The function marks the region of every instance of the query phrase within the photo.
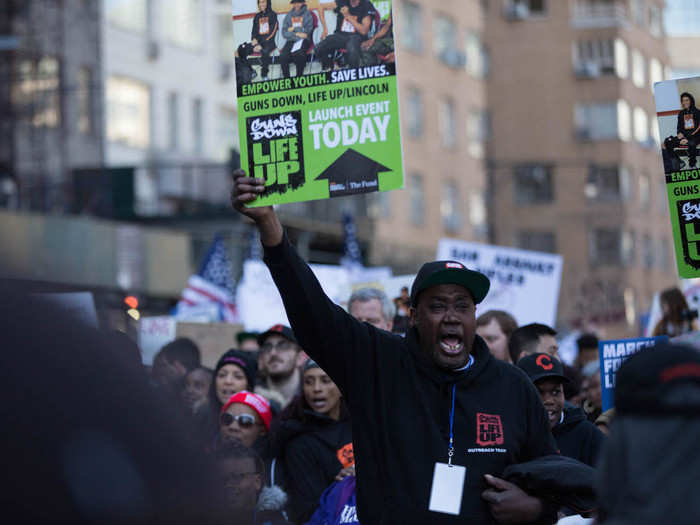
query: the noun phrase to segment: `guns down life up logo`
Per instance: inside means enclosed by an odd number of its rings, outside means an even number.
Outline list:
[[[678,201],[677,204],[681,239],[684,259],[687,264],[696,269],[700,269],[700,199],[692,199],[694,200]]]
[[[249,153],[248,160],[249,175],[258,178],[265,178],[266,195],[274,193],[282,194],[302,186],[305,181],[304,173],[303,146],[301,128],[301,115],[299,111],[291,111],[286,113],[246,118],[248,149]]]

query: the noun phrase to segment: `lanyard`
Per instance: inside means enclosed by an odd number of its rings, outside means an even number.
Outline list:
[[[455,402],[456,384],[453,384],[452,393],[452,400],[450,414],[449,442],[448,455],[448,466],[452,467],[452,458],[454,454],[454,416]]]
[[[448,460],[448,466],[452,467],[452,458],[454,455],[454,414],[455,408],[456,386],[456,382],[452,388],[452,394],[450,414],[449,421],[449,437]],[[464,369],[467,370],[472,366],[474,362],[474,358],[470,354],[469,358],[468,363]]]

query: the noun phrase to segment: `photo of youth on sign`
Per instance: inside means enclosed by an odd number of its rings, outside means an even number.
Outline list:
[[[241,158],[241,166],[249,176],[265,179],[266,192],[249,206],[256,206],[296,202],[403,188],[403,174],[394,43],[394,25],[391,0],[233,0],[233,21]]]
[[[660,135],[662,142],[662,155],[678,271],[680,277],[691,278],[700,276],[700,171],[697,166],[698,146],[700,146],[700,111],[696,105],[696,97],[700,96],[700,77],[661,82],[655,85],[655,97]]]

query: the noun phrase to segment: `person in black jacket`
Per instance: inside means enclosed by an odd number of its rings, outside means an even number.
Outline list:
[[[523,358],[518,362],[518,366],[525,371],[537,388],[548,416],[552,432],[562,455],[573,458],[590,466],[594,466],[605,438],[595,425],[588,420],[584,411],[580,408],[565,402],[563,385],[570,380],[564,375],[563,366],[558,360],[545,353],[536,353]]]
[[[556,453],[556,447],[537,391],[522,370],[493,359],[484,341],[475,334],[475,305],[485,298],[490,284],[487,277],[453,261],[437,261],[423,265],[411,288],[410,330],[403,338],[358,321],[326,296],[312,271],[291,246],[272,207],[245,207],[265,190],[263,179],[247,177],[243,170],[235,170],[232,197],[233,208],[253,219],[261,235],[265,260],[282,297],[291,325],[301,345],[338,386],[350,410],[356,470],[359,521],[364,523],[401,524],[494,524],[496,515],[501,523],[549,522],[551,508],[542,500],[530,496],[519,488],[497,477],[507,466]],[[430,497],[434,479],[436,486],[450,486],[454,492],[444,506]],[[454,472],[465,474],[461,484],[440,476]],[[449,470],[448,464],[469,469]]]
[[[332,59],[335,52],[340,49],[345,49],[348,67],[357,68],[360,64],[362,42],[367,39],[375,12],[371,4],[366,0],[335,0],[335,10],[337,17],[337,22],[335,32],[327,37],[318,45],[317,52],[320,58],[323,70],[329,70],[332,65]]]
[[[271,9],[270,0],[257,0],[259,12],[254,16],[251,34],[251,42],[247,42],[238,46],[238,57],[249,69],[248,56],[254,52],[261,53],[261,74],[263,80],[267,80],[270,65],[272,60],[271,54],[276,48],[275,39],[278,29],[278,25],[277,14]]]
[[[664,161],[667,172],[674,171],[668,165],[668,158],[673,159],[679,158],[675,152],[675,148],[684,145],[688,146],[687,152],[689,159],[689,165],[691,168],[696,167],[697,161],[697,147],[700,142],[700,111],[695,105],[695,99],[690,93],[685,92],[681,94],[680,99],[682,108],[678,115],[677,124],[677,135],[669,137],[664,141]]]
[[[284,453],[284,470],[291,500],[289,510],[290,518],[296,523],[306,523],[318,507],[321,496],[326,488],[340,476],[344,476],[354,469],[354,459],[351,427],[349,417],[338,388],[321,368],[314,361],[309,360],[304,367],[303,392],[281,418],[295,418],[301,424],[299,434],[287,443]]]

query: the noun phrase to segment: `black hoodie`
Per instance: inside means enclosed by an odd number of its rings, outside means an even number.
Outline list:
[[[557,443],[561,455],[576,459],[590,466],[595,466],[599,452],[605,440],[605,436],[594,424],[589,421],[583,409],[567,403],[564,408],[564,421],[553,428],[552,432]]]
[[[254,18],[251,34],[251,39],[257,40],[260,45],[264,45],[266,41],[271,40],[273,42],[278,29],[278,22],[277,15],[269,6],[265,11],[257,13]]]
[[[700,131],[697,130],[700,128],[700,110],[696,109],[694,97],[688,93],[683,93],[680,98],[687,97],[691,100],[691,105],[687,110],[683,109],[678,113],[677,132],[683,134],[686,139],[692,139],[696,141],[700,140]]]
[[[306,523],[318,507],[321,496],[326,488],[331,485],[342,468],[348,466],[346,458],[352,459],[352,437],[350,421],[347,417],[338,421],[306,410],[307,420],[300,434],[289,442],[285,448],[284,459],[284,466],[290,499],[289,512],[291,520],[298,523]],[[339,460],[343,458],[344,464]]]
[[[484,340],[476,336],[472,351],[475,361],[466,371],[448,372],[440,370],[419,350],[417,330],[411,329],[405,338],[378,329],[356,320],[327,297],[309,267],[298,255],[285,237],[279,246],[265,248],[265,261],[282,296],[291,325],[302,347],[322,367],[341,390],[350,409],[357,477],[357,504],[360,522],[371,524],[451,523],[490,524],[495,523],[481,494],[486,488],[484,474],[500,475],[507,466],[557,452],[547,417],[534,385],[521,370],[492,358]],[[455,516],[427,511],[435,462],[447,462],[450,402],[453,384],[456,388],[454,463],[467,467],[460,516]]]

